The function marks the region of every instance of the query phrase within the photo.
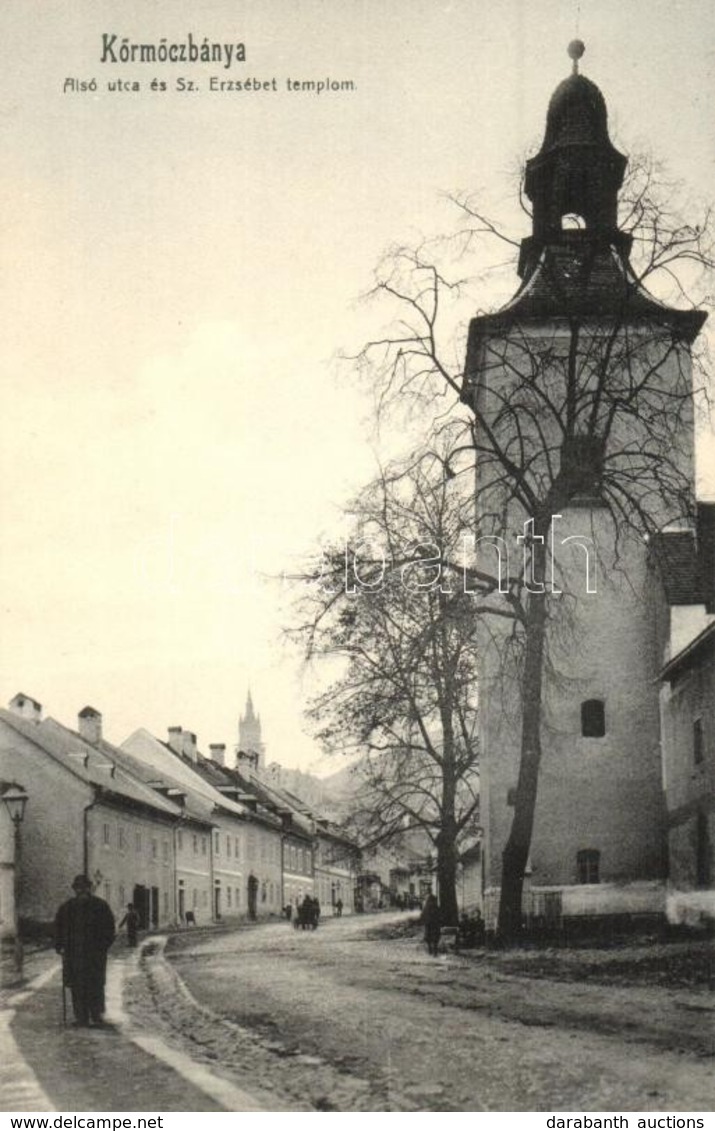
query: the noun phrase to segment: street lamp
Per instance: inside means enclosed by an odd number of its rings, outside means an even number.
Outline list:
[[[2,798],[13,826],[14,832],[14,955],[15,972],[18,976],[22,976],[23,966],[23,948],[20,929],[19,904],[20,896],[21,848],[21,827],[25,812],[28,796],[23,789],[15,784],[11,784],[3,791]]]

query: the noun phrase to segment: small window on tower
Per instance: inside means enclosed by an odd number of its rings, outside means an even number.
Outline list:
[[[568,213],[563,216],[561,222],[562,230],[583,230],[587,227],[585,219],[581,215],[574,213]]]
[[[605,706],[604,701],[597,699],[585,700],[581,705],[581,729],[583,737],[598,738],[604,737],[606,732],[605,717]]]
[[[603,485],[604,455],[604,445],[601,437],[590,435],[573,435],[564,440],[561,453],[561,476],[567,489],[570,502],[574,504],[581,500],[592,503],[600,499]]]
[[[578,882],[581,884],[598,884],[600,881],[600,851],[591,849],[580,850],[577,854],[577,868]]]
[[[696,765],[702,764],[704,758],[703,739],[703,733],[702,718],[698,718],[693,721],[693,758]]]
[[[696,854],[696,883],[699,888],[708,888],[711,883],[711,857],[710,840],[707,814],[701,810],[697,815],[696,824],[696,844],[695,848]]]

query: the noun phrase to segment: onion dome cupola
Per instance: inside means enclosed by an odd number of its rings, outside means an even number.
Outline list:
[[[568,48],[574,72],[556,88],[549,103],[545,133],[540,152],[527,162],[524,189],[533,206],[533,233],[521,242],[518,272],[522,280],[516,294],[496,312],[474,316],[470,324],[462,399],[471,404],[484,374],[485,345],[494,338],[501,339],[517,324],[542,327],[573,319],[601,320],[611,325],[642,324],[658,327],[682,341],[693,342],[707,317],[701,310],[672,308],[652,296],[634,272],[629,259],[633,236],[618,229],[618,199],[628,159],[612,145],[608,132],[606,103],[597,85],[578,73],[578,61],[585,49],[581,41],[573,41]]]
[[[611,243],[627,256],[630,241],[617,227],[618,192],[622,183],[628,159],[614,147],[609,136],[605,99],[597,85],[578,72],[578,61],[586,49],[581,41],[575,39],[567,49],[573,61],[573,73],[556,87],[549,103],[544,140],[538,154],[526,163],[525,192],[533,207],[533,236],[524,242],[519,270],[522,276],[528,275],[533,268],[543,245],[574,241],[574,229],[583,233],[579,238]]]

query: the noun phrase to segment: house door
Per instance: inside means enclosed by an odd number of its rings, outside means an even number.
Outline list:
[[[152,887],[150,895],[150,910],[151,924],[154,928],[158,927],[159,921],[159,891],[158,887]]]
[[[221,888],[217,885],[214,890],[214,916],[216,920],[221,920]]]
[[[139,928],[143,930],[148,929],[150,921],[149,890],[143,885],[135,885],[133,892],[133,905],[139,917]]]
[[[247,890],[248,912],[250,919],[255,920],[257,915],[257,901],[258,879],[252,874],[250,874],[247,883]]]
[[[554,892],[546,892],[544,895],[544,916],[547,924],[552,927],[560,925],[562,916],[562,894],[559,890]]]
[[[185,888],[180,884],[178,891],[178,913],[180,922],[184,922],[185,910]]]

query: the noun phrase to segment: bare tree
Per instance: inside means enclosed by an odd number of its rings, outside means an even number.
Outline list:
[[[343,674],[313,702],[309,713],[327,750],[360,754],[357,794],[351,815],[365,847],[401,841],[410,830],[423,830],[434,846],[442,912],[446,922],[457,922],[456,876],[460,845],[474,833],[478,818],[475,621],[460,575],[466,504],[471,514],[471,499],[444,475],[445,459],[438,451],[426,451],[387,471],[365,489],[350,507],[351,531],[346,545],[324,549],[318,579],[302,593],[300,639],[309,657],[339,657],[343,662]]]
[[[692,405],[707,388],[707,343],[691,348],[706,315],[695,308],[714,263],[711,211],[700,207],[697,223],[678,218],[678,192],[652,159],[634,160],[620,196],[620,228],[615,225],[615,188],[611,226],[596,220],[597,239],[559,231],[556,251],[548,255],[549,234],[518,242],[470,198],[455,198],[460,220],[454,234],[413,248],[394,247],[379,266],[370,298],[386,300],[396,316],[391,331],[366,343],[351,360],[376,388],[380,412],[429,412],[434,427],[436,403],[452,434],[461,427],[450,467],[471,460],[476,470],[475,534],[492,547],[523,532],[524,556],[518,567],[494,570],[494,554],[481,553],[474,579],[472,610],[512,620],[510,632],[499,636],[519,685],[521,752],[511,831],[503,852],[499,931],[510,938],[520,931],[523,881],[532,837],[541,755],[542,701],[551,637],[564,631],[565,602],[555,602],[546,582],[552,565],[551,518],[574,504],[594,504],[611,526],[611,569],[627,562],[627,540],[649,538],[667,522],[693,514]],[[489,283],[489,271],[465,272],[469,256],[483,257],[486,240],[503,250],[521,248],[520,272],[528,284],[497,314],[478,314],[471,323],[464,367],[463,326],[454,310],[475,287]],[[451,256],[462,276],[444,267]],[[677,300],[680,310],[664,305]]]

